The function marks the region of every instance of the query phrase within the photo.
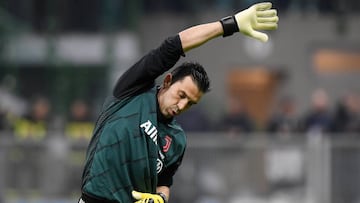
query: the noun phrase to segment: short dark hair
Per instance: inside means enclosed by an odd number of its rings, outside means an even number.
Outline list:
[[[206,72],[202,65],[196,62],[186,62],[177,67],[171,72],[172,76],[172,80],[171,84],[175,83],[177,81],[181,80],[185,77],[187,76],[191,76],[201,92],[205,93],[210,91],[210,81]]]

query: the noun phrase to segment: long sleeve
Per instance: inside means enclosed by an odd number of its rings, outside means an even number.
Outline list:
[[[131,96],[144,91],[154,86],[154,82],[156,78],[174,66],[180,58],[180,57],[184,55],[179,35],[167,38],[159,47],[151,51],[140,59],[140,60],[127,70],[118,80],[113,91],[113,96],[119,99],[126,97]]]

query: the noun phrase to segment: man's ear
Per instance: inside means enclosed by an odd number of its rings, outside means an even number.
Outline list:
[[[165,77],[163,81],[163,87],[166,88],[170,87],[172,80],[172,76],[169,72]]]

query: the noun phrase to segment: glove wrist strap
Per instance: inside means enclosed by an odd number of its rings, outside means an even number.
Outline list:
[[[165,194],[161,193],[157,193],[164,201],[164,203],[167,203],[167,199]]]
[[[221,23],[223,28],[223,37],[226,37],[232,35],[234,33],[239,31],[239,29],[236,21],[235,16],[227,16],[229,17],[225,17],[220,20]]]

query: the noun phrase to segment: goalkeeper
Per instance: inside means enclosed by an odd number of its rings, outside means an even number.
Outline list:
[[[79,202],[84,203],[128,203],[132,202],[141,203],[150,202],[163,203],[169,200],[173,176],[181,163],[184,154],[186,143],[185,134],[174,118],[174,117],[196,104],[209,89],[209,79],[203,67],[196,63],[184,63],[166,75],[160,86],[155,86],[155,79],[174,66],[186,52],[201,45],[214,38],[221,36],[226,37],[238,32],[266,43],[268,36],[261,30],[273,30],[277,28],[278,19],[276,10],[271,8],[271,3],[258,3],[232,16],[224,18],[218,21],[194,26],[184,30],[174,36],[168,38],[157,48],[151,51],[131,67],[119,78],[113,91],[113,95],[107,99],[96,123],[92,138],[88,147],[82,178],[82,194]]]

